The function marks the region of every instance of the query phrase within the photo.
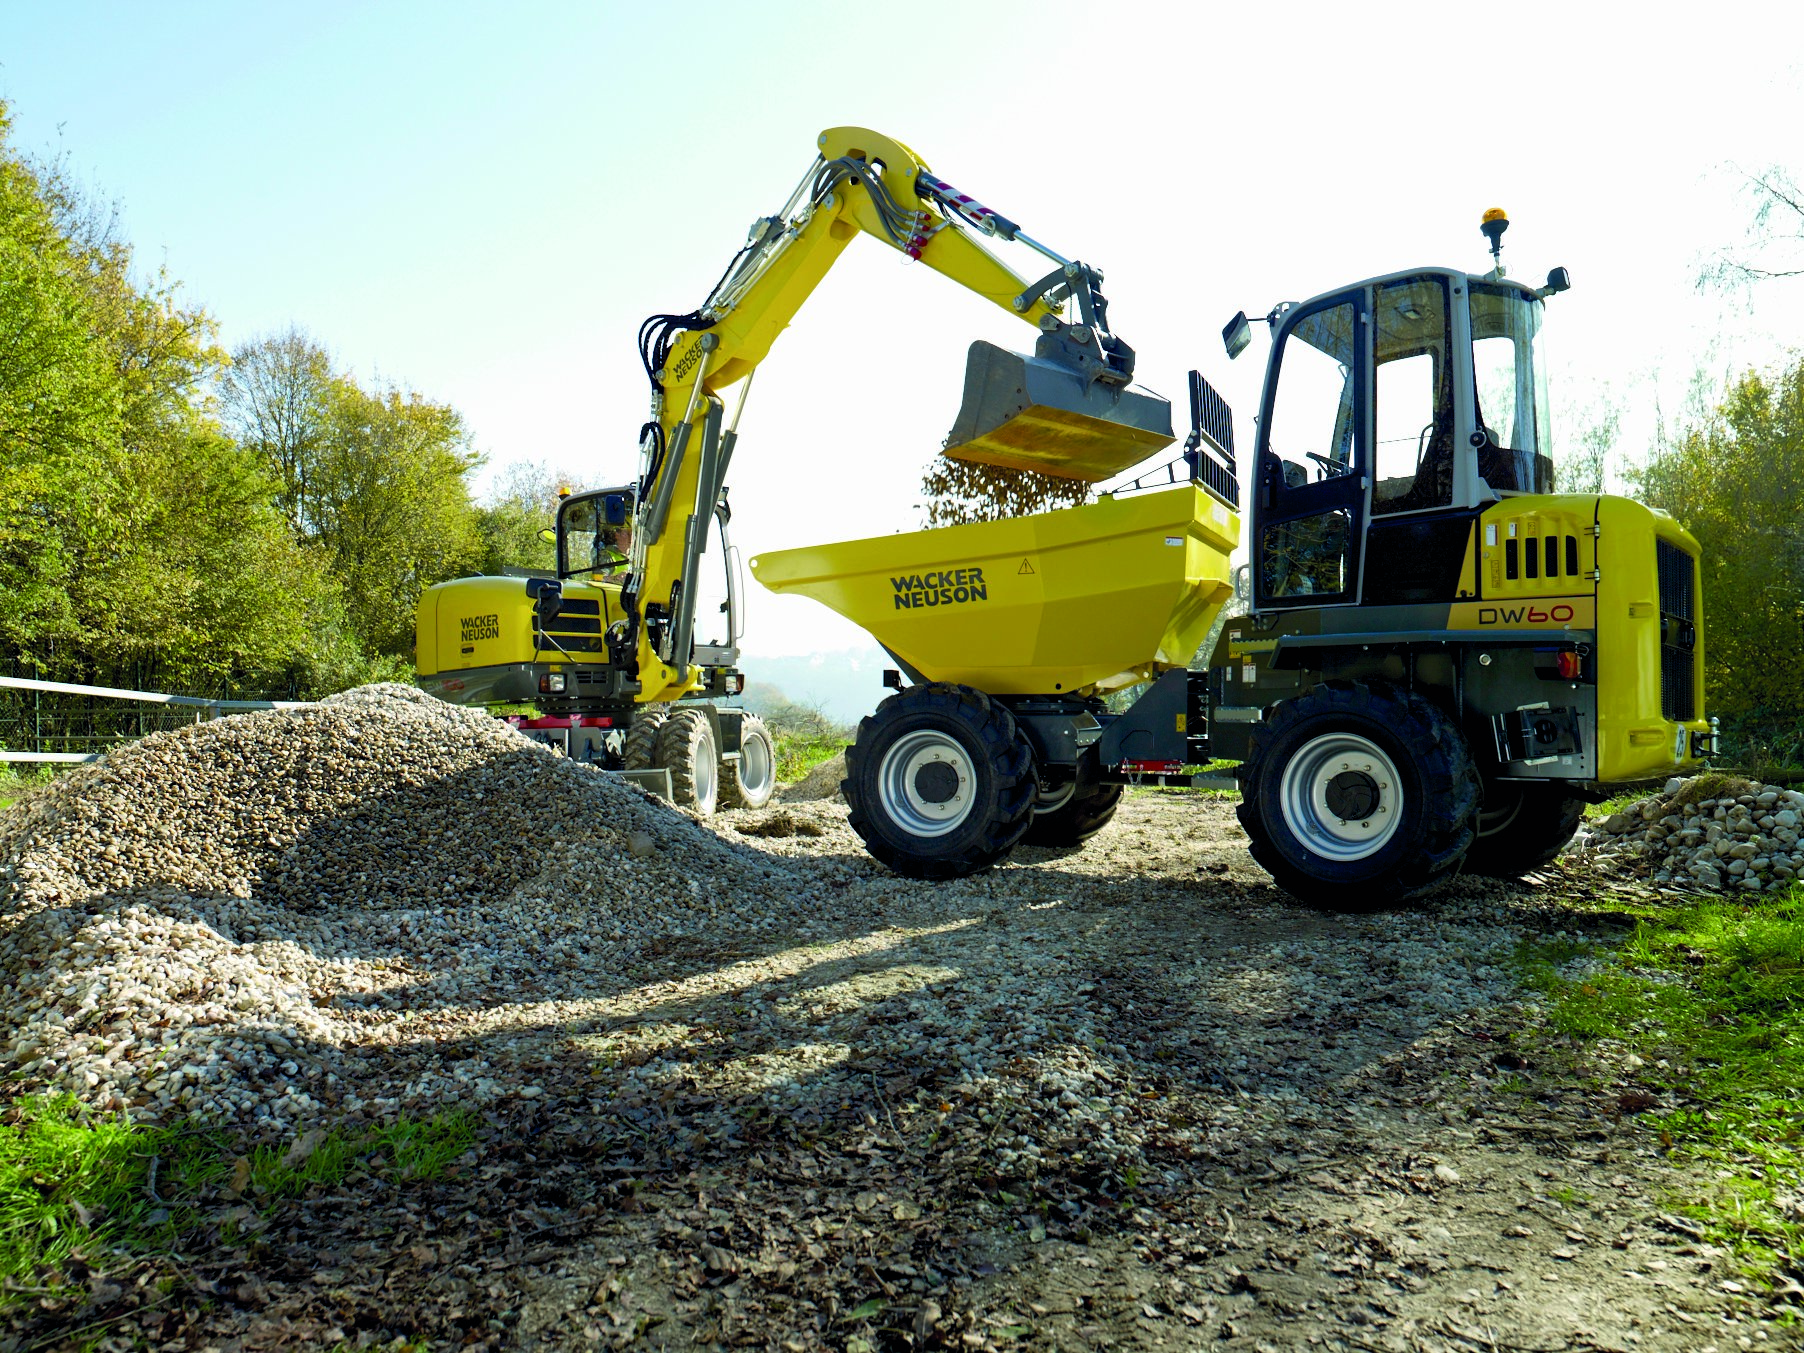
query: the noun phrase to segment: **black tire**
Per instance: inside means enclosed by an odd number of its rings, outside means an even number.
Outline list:
[[[719,758],[711,723],[703,711],[689,707],[675,710],[664,722],[659,732],[657,765],[669,769],[674,802],[705,816],[711,815],[717,807],[719,786]]]
[[[1023,844],[1054,848],[1080,846],[1105,827],[1115,815],[1124,794],[1124,786],[1119,784],[1091,785],[1076,792],[1060,806],[1049,811],[1036,811],[1022,840]]]
[[[1249,759],[1239,769],[1243,799],[1236,812],[1250,839],[1252,856],[1287,892],[1309,904],[1339,911],[1371,911],[1422,896],[1458,872],[1472,842],[1481,784],[1463,736],[1448,717],[1422,697],[1381,683],[1329,681],[1275,707],[1268,721],[1254,728]]]
[[[1571,795],[1559,784],[1515,784],[1493,781],[1485,786],[1484,797],[1475,818],[1475,838],[1463,864],[1464,873],[1500,878],[1517,878],[1554,860],[1572,838],[1584,817],[1585,801]]]
[[[1028,828],[1036,789],[1030,751],[1008,709],[974,688],[947,683],[928,683],[892,695],[860,723],[855,741],[846,751],[847,775],[840,788],[850,808],[849,821],[875,859],[901,875],[929,880],[962,877],[990,867],[1006,856]]]
[[[773,740],[761,720],[749,714],[742,721],[740,758],[733,762],[722,761],[720,769],[720,803],[725,807],[757,809],[769,803],[776,789],[776,757]]]
[[[635,713],[625,738],[622,752],[623,768],[627,770],[642,770],[656,768],[659,733],[670,712],[669,706],[650,705],[639,708]]]

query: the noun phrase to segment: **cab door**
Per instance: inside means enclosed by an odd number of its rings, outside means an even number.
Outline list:
[[[1368,371],[1369,308],[1364,290],[1316,301],[1282,318],[1271,361],[1258,435],[1258,527],[1253,544],[1253,589],[1255,610],[1356,604],[1359,599],[1361,556],[1370,461]]]

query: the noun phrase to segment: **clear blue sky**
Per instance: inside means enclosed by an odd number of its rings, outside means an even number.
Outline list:
[[[907,140],[940,172],[1059,248],[1105,267],[1116,328],[1139,349],[1145,382],[1172,396],[1199,365],[1249,422],[1261,346],[1229,368],[1216,337],[1227,315],[1417,263],[1485,266],[1478,214],[1499,203],[1513,215],[1505,257],[1522,276],[1566,264],[1576,285],[1551,315],[1557,406],[1572,422],[1606,387],[1629,406],[1628,436],[1646,440],[1656,400],[1670,413],[1695,368],[1768,361],[1804,335],[1804,286],[1746,300],[1696,292],[1697,266],[1747,220],[1733,166],[1804,165],[1799,136],[1804,20],[1796,7],[1717,5],[1674,23],[1593,20],[1584,6],[1084,5],[1067,3],[647,5],[12,3],[0,7],[0,95],[10,101],[21,149],[57,153],[100,194],[117,200],[142,264],[167,267],[217,318],[227,344],[298,322],[361,376],[406,384],[462,409],[493,466],[545,460],[593,483],[630,476],[645,401],[632,338],[644,314],[696,305],[756,215],[775,210],[811,158],[818,129],[847,122]],[[870,242],[858,242],[766,361],[746,415],[733,492],[745,552],[914,527],[914,487],[955,413],[965,347],[974,336],[1026,348],[1028,330]],[[755,596],[749,648],[798,653],[859,639],[812,602]]]

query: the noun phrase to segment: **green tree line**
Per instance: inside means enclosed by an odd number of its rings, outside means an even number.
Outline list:
[[[398,385],[368,386],[335,367],[326,348],[296,328],[223,351],[212,318],[161,271],[141,280],[114,213],[77,188],[60,162],[36,162],[13,147],[5,104],[0,104],[0,662],[18,675],[219,695],[315,695],[374,678],[409,675],[413,610],[423,587],[459,574],[547,562],[537,532],[550,521],[557,486],[546,471],[517,471],[486,504],[473,499],[469,478],[481,461],[457,410]]]

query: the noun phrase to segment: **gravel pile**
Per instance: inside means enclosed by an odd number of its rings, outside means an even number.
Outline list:
[[[1804,845],[1799,824],[1804,820],[1804,792],[1716,774],[1669,781],[1662,791],[1579,831],[1568,853],[1606,872],[1679,889],[1756,892],[1787,889],[1804,871]]]
[[[841,801],[840,785],[847,775],[846,754],[842,751],[813,767],[798,781],[781,789],[778,797],[784,802]]]
[[[416,1017],[589,995],[684,935],[797,930],[779,862],[731,845],[637,789],[556,756],[483,713],[446,705],[405,686],[377,686],[346,693],[311,709],[252,713],[148,737],[62,778],[21,810],[0,817],[0,975],[9,991],[0,1043],[29,1086],[70,1090],[96,1106],[134,1109],[140,1116],[289,1121],[335,1107],[384,1109],[445,1095],[467,1103],[512,1090],[481,1058],[440,1059]],[[361,1054],[368,1047],[394,1052],[380,1067]]]

